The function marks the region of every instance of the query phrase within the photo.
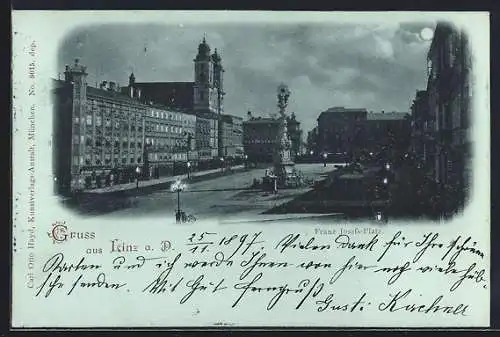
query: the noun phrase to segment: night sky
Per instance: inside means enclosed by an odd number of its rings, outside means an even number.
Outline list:
[[[244,117],[249,109],[256,115],[268,116],[276,111],[276,88],[282,82],[287,84],[292,92],[288,112],[294,111],[306,132],[314,127],[320,112],[334,106],[342,106],[352,108],[365,108],[370,111],[408,111],[416,90],[426,88],[426,55],[430,45],[430,37],[420,33],[425,27],[434,28],[433,22],[405,23],[392,23],[388,21],[382,24],[357,25],[349,24],[262,24],[160,25],[156,24],[96,25],[76,30],[69,34],[60,46],[58,70],[63,73],[65,64],[72,64],[75,57],[79,57],[82,64],[87,65],[89,84],[93,86],[102,80],[115,81],[125,87],[128,83],[128,76],[132,70],[138,82],[157,81],[194,81],[193,60],[204,34],[213,51],[215,47],[222,56],[225,69],[225,112]]]

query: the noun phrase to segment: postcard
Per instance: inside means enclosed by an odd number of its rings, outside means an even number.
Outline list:
[[[12,87],[13,187],[11,327],[16,328],[110,328],[399,327],[488,327],[490,316],[490,200],[489,13],[372,12],[106,11],[13,11]]]

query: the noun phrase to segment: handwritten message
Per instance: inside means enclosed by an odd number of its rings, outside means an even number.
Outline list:
[[[277,238],[259,231],[227,235],[214,232],[192,232],[182,241],[163,240],[145,245],[131,243],[116,239],[110,240],[106,255],[97,257],[92,255],[68,256],[62,251],[49,256],[41,266],[41,277],[36,288],[35,296],[42,299],[57,296],[83,296],[90,291],[111,292],[127,295],[140,293],[146,296],[159,297],[164,296],[170,304],[185,305],[211,296],[221,306],[240,308],[255,302],[266,311],[288,309],[318,312],[346,311],[354,313],[363,311],[398,312],[403,311],[418,314],[436,314],[458,316],[466,316],[471,308],[466,298],[452,296],[461,287],[488,290],[487,272],[484,267],[485,255],[472,237],[457,236],[447,240],[434,231],[408,237],[400,230],[388,236],[369,231],[364,233],[344,231],[339,234],[310,236],[298,233],[287,233]],[[426,276],[437,274],[447,290],[432,297],[424,295]],[[375,293],[372,287],[347,287],[356,281],[380,283]],[[408,287],[411,283],[421,287]]]

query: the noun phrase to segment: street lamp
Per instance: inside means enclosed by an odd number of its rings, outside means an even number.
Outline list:
[[[386,185],[388,184],[388,178],[387,177],[383,179],[383,184]]]
[[[181,222],[181,218],[180,199],[180,192],[185,190],[187,187],[187,185],[183,183],[181,182],[183,181],[177,180],[171,187],[171,191],[177,193],[177,205],[176,218],[176,222],[179,223]]]
[[[385,168],[388,172],[391,168],[391,165],[388,163],[386,163]]]
[[[220,158],[221,164],[221,171],[225,170],[224,169],[224,158],[222,157]]]
[[[185,132],[184,131],[184,136],[186,136],[186,155],[187,169],[188,173],[187,171],[188,179],[190,175],[189,171],[190,163],[189,154],[191,149],[192,135],[191,133]]]
[[[326,163],[327,157],[328,156],[326,152],[324,153],[323,154],[324,167],[326,167]]]
[[[189,180],[190,178],[190,170],[191,164],[188,160],[187,165],[187,176]]]
[[[137,166],[135,171],[136,173],[136,188],[138,191],[139,183],[139,179],[141,170],[139,166]]]

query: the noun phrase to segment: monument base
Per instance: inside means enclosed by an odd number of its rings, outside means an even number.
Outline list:
[[[295,168],[295,163],[291,161],[280,163],[274,165],[274,174],[276,175],[277,179],[278,186],[282,187],[297,186],[299,177]]]

